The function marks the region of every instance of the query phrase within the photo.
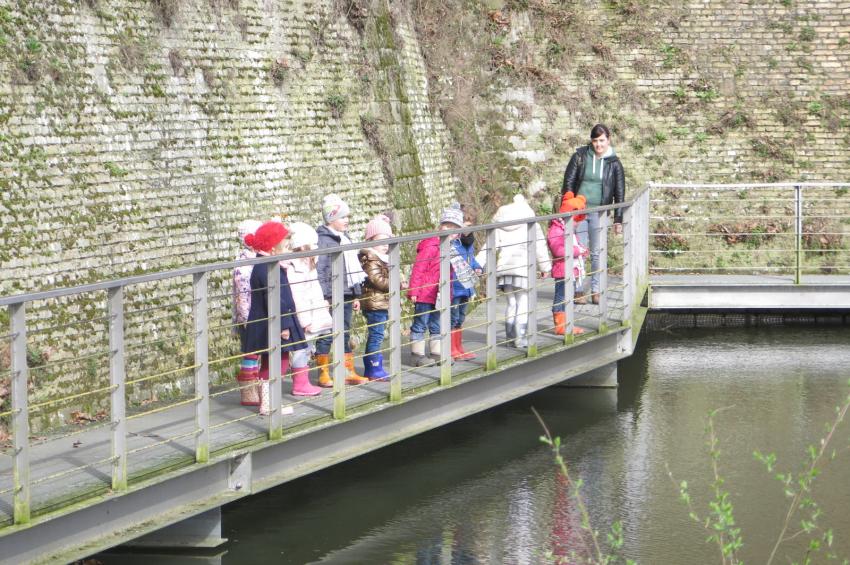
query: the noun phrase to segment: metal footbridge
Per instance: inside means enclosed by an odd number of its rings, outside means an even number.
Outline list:
[[[240,387],[233,377],[241,356],[230,319],[232,270],[241,264],[269,270],[269,297],[278,295],[277,257],[204,265],[63,289],[0,297],[0,305],[8,309],[8,363],[0,377],[8,379],[11,395],[0,407],[0,421],[11,434],[0,455],[0,563],[71,561],[123,543],[201,547],[221,544],[220,506],[552,385],[616,387],[617,361],[631,354],[648,311],[850,311],[850,260],[844,241],[826,233],[843,233],[845,222],[821,224],[821,232],[811,230],[815,198],[803,199],[804,194],[826,193],[847,206],[842,184],[792,185],[649,185],[624,204],[591,210],[600,214],[599,263],[594,270],[601,287],[594,300],[576,300],[571,283],[565,286],[566,333],[559,335],[552,319],[554,280],[538,277],[536,227],[563,216],[568,234],[575,228],[571,212],[474,227],[487,257],[484,272],[464,327],[464,346],[476,359],[451,361],[449,237],[459,230],[390,238],[389,324],[383,350],[390,379],[346,386],[343,362],[332,362],[333,387],[314,397],[292,397],[288,377],[280,379],[279,342],[271,339],[271,413],[265,417],[240,402]],[[430,367],[412,367],[406,333],[412,314],[401,283],[413,260],[415,243],[428,236],[440,237],[440,355]],[[528,348],[518,348],[504,333],[506,295],[497,288],[496,230],[511,224],[525,225],[528,277]],[[365,247],[363,243],[293,256],[329,254],[333,273],[333,359],[343,359],[343,251]],[[681,229],[700,199],[706,202],[730,201],[741,217],[725,214],[723,230],[710,218]],[[768,195],[781,194],[782,221],[752,224],[741,191],[769,217]],[[280,336],[280,306],[271,300],[267,324],[269,336]],[[624,207],[623,235],[614,235],[606,212],[615,207]],[[44,351],[39,344],[65,336],[63,351]],[[571,252],[566,254],[567,273],[573,273]],[[848,216],[832,201],[828,209]],[[815,249],[824,239],[835,247]],[[763,225],[783,227],[768,233]]]

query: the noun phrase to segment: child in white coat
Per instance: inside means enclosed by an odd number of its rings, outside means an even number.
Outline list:
[[[528,277],[527,224],[522,222],[496,230],[495,236],[497,253],[497,284],[507,297],[505,320],[506,338],[519,348],[527,348],[528,293],[529,283]],[[494,222],[501,222],[526,218],[532,218],[536,215],[522,194],[516,194],[512,203],[501,206],[494,215]],[[545,278],[552,269],[545,235],[539,224],[535,224],[534,235],[537,260],[537,269]]]
[[[306,257],[280,261],[286,272],[297,313],[297,319],[303,330],[309,347],[293,353],[293,367],[299,367],[293,370],[293,383],[292,394],[298,396],[318,396],[323,390],[309,382],[309,354],[315,350],[315,341],[317,337],[330,333],[332,326],[332,320],[318,280],[318,274],[316,269],[317,257]],[[289,225],[290,233],[290,245],[292,253],[317,249],[318,236],[315,230],[306,223],[296,222]]]

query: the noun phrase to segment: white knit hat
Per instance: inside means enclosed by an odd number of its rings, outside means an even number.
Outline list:
[[[440,224],[449,223],[447,224],[452,224],[458,227],[463,227],[464,223],[464,216],[460,204],[457,202],[452,202],[450,206],[444,209],[440,217]]]
[[[329,224],[335,220],[341,218],[346,217],[350,215],[350,209],[347,203],[339,196],[335,194],[330,194],[323,197],[322,208],[322,213],[325,224]]]
[[[493,218],[495,222],[501,222],[526,218],[535,216],[534,212],[522,194],[516,194],[513,199],[512,203],[501,206],[497,211]]]
[[[287,226],[290,231],[290,246],[294,249],[309,246],[313,248],[317,247],[318,241],[318,237],[317,233],[313,227],[303,222],[295,222]]]

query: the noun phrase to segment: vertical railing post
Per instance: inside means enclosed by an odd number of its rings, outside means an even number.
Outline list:
[[[638,216],[639,222],[637,230],[640,246],[638,280],[642,288],[649,291],[649,266],[650,244],[650,210],[651,196],[653,188],[653,182],[647,182],[647,188],[640,196],[639,201],[640,203]]]
[[[267,306],[268,318],[267,322],[268,342],[269,392],[269,439],[274,440],[282,438],[281,385],[282,376],[281,371],[281,292],[280,268],[277,260],[263,265],[258,265],[254,268],[267,268]]]
[[[331,307],[332,319],[332,369],[334,398],[333,403],[333,418],[338,419],[344,419],[346,415],[346,395],[345,386],[346,370],[344,362],[345,352],[344,309],[345,305],[344,288],[344,256],[342,252],[332,252],[330,257],[331,267],[332,303]]]
[[[127,490],[127,454],[126,389],[125,349],[124,340],[124,288],[120,286],[108,289],[107,305],[109,340],[109,370],[111,391],[110,396],[111,443],[112,461],[112,487],[113,491]]]
[[[795,254],[796,258],[795,279],[795,284],[799,285],[801,282],[803,263],[802,243],[803,227],[803,222],[802,187],[799,185],[795,185]]]
[[[30,477],[29,428],[28,393],[27,339],[25,303],[10,305],[10,312],[12,339],[11,344],[11,390],[13,461],[13,518],[15,524],[27,524],[30,520],[30,504],[31,498]]]
[[[438,301],[437,307],[440,314],[440,386],[449,386],[452,382],[452,375],[450,341],[451,330],[450,326],[451,286],[450,270],[451,248],[451,238],[447,235],[441,235],[439,240],[440,270]]]
[[[526,253],[528,261],[527,268],[528,285],[527,294],[527,306],[525,315],[527,320],[526,329],[527,348],[526,353],[527,357],[537,357],[537,271],[537,238],[536,221],[531,221],[526,224]]]
[[[623,317],[622,321],[625,326],[630,324],[633,311],[635,298],[637,294],[636,289],[635,264],[636,254],[634,228],[634,207],[638,204],[636,203],[624,210],[623,221]]]
[[[608,300],[608,237],[609,224],[608,211],[599,213],[599,232],[598,236],[599,252],[599,264],[598,268],[599,286],[598,290],[599,322],[599,334],[606,332],[608,328],[607,318],[608,314],[608,310],[607,306]]]
[[[486,241],[485,245],[486,253],[486,280],[485,284],[486,298],[486,324],[485,328],[486,336],[486,356],[485,367],[487,371],[495,370],[498,364],[496,346],[497,348],[497,276],[496,253],[496,232],[493,228],[486,230]]]
[[[193,311],[195,344],[195,361],[194,380],[196,401],[195,418],[197,434],[195,444],[195,455],[197,463],[206,463],[209,459],[209,450],[210,432],[209,428],[210,412],[209,383],[209,363],[208,286],[209,272],[193,274]]]
[[[573,235],[575,228],[574,216],[564,217],[564,308],[566,319],[566,324],[564,336],[564,345],[574,343],[575,311],[575,307],[574,303],[575,295],[575,260],[573,250]]]
[[[641,196],[640,201],[640,227],[643,231],[641,234],[641,254],[640,258],[641,272],[641,283],[647,285],[646,288],[649,293],[649,251],[652,246],[652,231],[649,218],[652,199],[653,184],[649,182],[646,189]]]
[[[390,265],[389,280],[389,338],[390,350],[389,355],[390,379],[390,400],[396,402],[402,400],[402,384],[401,347],[402,343],[401,324],[401,274],[400,247],[398,243],[392,243],[389,247],[389,261]]]

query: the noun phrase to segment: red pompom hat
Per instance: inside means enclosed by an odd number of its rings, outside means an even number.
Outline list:
[[[254,234],[248,234],[245,238],[245,243],[250,247],[258,251],[268,253],[284,239],[287,235],[288,231],[282,223],[275,221],[268,221],[261,225]]]

